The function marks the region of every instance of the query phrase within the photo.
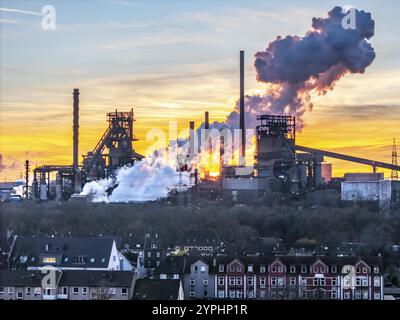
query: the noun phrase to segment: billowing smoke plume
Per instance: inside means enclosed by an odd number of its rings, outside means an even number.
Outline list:
[[[174,162],[172,156],[168,158],[164,152],[159,152],[142,160],[132,167],[126,166],[119,169],[116,173],[115,180],[111,178],[90,182],[85,185],[81,194],[91,196],[93,202],[134,202],[151,201],[166,197],[170,191],[180,188],[183,190],[189,185],[189,178],[187,173],[178,173],[176,170],[176,162]],[[169,163],[167,159],[172,159]]]
[[[374,22],[371,18],[371,14],[361,10],[354,9],[356,29],[345,29],[342,25],[342,19],[348,14],[340,7],[334,7],[325,18],[312,18],[312,28],[304,37],[296,36],[277,37],[275,41],[271,42],[266,49],[255,54],[255,67],[257,80],[268,84],[269,88],[264,95],[245,96],[246,122],[246,127],[255,128],[256,124],[256,116],[260,114],[271,114],[296,115],[299,129],[303,126],[302,115],[313,107],[310,94],[314,92],[323,95],[333,89],[336,82],[347,73],[363,73],[368,66],[372,63],[375,57],[374,49],[368,41],[374,34]],[[236,127],[239,122],[239,108],[238,103],[234,111],[229,115],[227,121],[228,125]]]

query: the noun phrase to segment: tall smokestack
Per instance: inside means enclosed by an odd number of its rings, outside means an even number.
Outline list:
[[[209,129],[209,113],[207,110],[205,113],[205,125],[204,129]]]
[[[246,143],[245,138],[245,117],[244,96],[244,52],[242,49],[240,52],[240,127],[242,140],[241,151],[241,155],[244,160],[245,154]]]
[[[190,121],[189,124],[189,131],[190,145],[190,149],[189,153],[191,158],[193,158],[195,154],[195,131],[194,126],[195,128],[195,123],[194,121]]]
[[[79,142],[79,94],[79,89],[74,89],[73,94],[73,168],[78,171],[78,164]]]

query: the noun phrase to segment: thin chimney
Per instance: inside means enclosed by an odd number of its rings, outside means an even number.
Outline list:
[[[74,170],[78,170],[78,166],[79,140],[79,89],[74,89],[73,94],[73,166]]]
[[[191,158],[193,158],[195,154],[195,133],[194,126],[195,128],[195,123],[194,121],[190,121],[189,125],[189,129],[190,149],[189,153]]]
[[[240,126],[242,142],[241,149],[241,155],[244,160],[245,154],[246,145],[245,136],[245,116],[244,95],[244,52],[242,49],[240,52]]]

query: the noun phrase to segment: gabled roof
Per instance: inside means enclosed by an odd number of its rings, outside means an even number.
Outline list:
[[[43,265],[43,257],[51,256],[56,258],[57,262],[51,265],[65,268],[70,267],[101,268],[107,268],[109,262],[114,239],[106,237],[87,238],[79,237],[57,237],[35,236],[17,236],[10,258],[11,269],[25,269],[28,267],[37,267]],[[86,257],[86,262],[77,264],[73,262],[75,257]]]
[[[142,300],[177,300],[179,296],[180,284],[180,280],[174,279],[158,280],[160,279],[140,279],[136,281],[133,299]]]
[[[63,272],[59,285],[60,286],[77,286],[100,287],[104,286],[109,287],[130,287],[132,284],[134,274],[129,271],[111,271],[77,270],[67,270]]]
[[[160,264],[158,268],[155,271],[156,274],[183,274],[185,269],[186,260],[186,256],[167,256]]]
[[[218,235],[214,230],[188,230],[183,233],[178,242],[179,246],[180,245],[213,246],[219,246],[222,242],[222,241]]]

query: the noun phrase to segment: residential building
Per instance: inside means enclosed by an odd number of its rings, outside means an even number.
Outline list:
[[[90,238],[68,237],[17,236],[14,241],[8,263],[10,269],[21,270],[19,269],[38,270],[49,265],[61,270],[123,270],[124,266],[129,272],[131,268],[125,257],[118,252],[114,238],[102,237]]]
[[[43,279],[49,274],[44,270],[2,270],[0,273],[0,300],[128,300],[132,298],[134,285],[136,280],[135,274],[128,271],[100,271],[76,270],[56,271],[53,285]]]
[[[140,279],[136,281],[133,299],[138,300],[184,300],[184,294],[181,280],[177,279],[168,279],[164,280],[156,279]]]
[[[223,251],[225,247],[224,242],[220,238],[217,233],[213,230],[189,230],[184,232],[182,236],[175,246],[175,251],[183,251],[189,254],[192,254],[206,256],[213,256],[216,252]]]
[[[186,256],[175,256],[171,255],[171,256],[166,257],[161,263],[159,267],[155,270],[154,274],[156,279],[162,279],[160,280],[171,279],[182,279],[185,271],[186,260],[187,260]]]
[[[185,272],[183,280],[183,284],[185,296],[186,299],[207,299],[214,298],[215,286],[215,266],[213,261],[217,260],[210,257],[188,257],[185,266]]]

